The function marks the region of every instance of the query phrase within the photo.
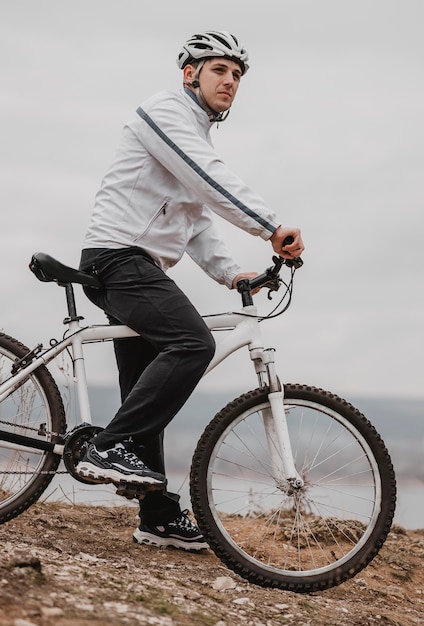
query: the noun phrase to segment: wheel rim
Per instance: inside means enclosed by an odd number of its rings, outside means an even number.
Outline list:
[[[45,441],[51,439],[52,422],[48,400],[42,387],[35,376],[30,375],[26,381],[0,404],[0,428],[16,433],[37,437],[38,430],[44,427],[46,435],[39,434],[39,438]],[[4,442],[0,442],[0,500],[3,507],[19,498],[21,493],[28,490],[42,476],[45,469],[46,453],[42,451],[31,451],[19,450],[16,446],[10,447]],[[3,349],[0,354],[0,378],[3,379],[3,374],[8,372],[16,356]]]
[[[301,577],[324,574],[347,563],[365,546],[377,523],[381,509],[382,497],[382,485],[375,457],[364,437],[341,413],[317,403],[299,399],[289,399],[286,408],[291,440],[297,469],[306,482],[302,491],[285,493],[277,488],[270,471],[269,457],[262,428],[262,411],[269,409],[269,404],[265,402],[245,411],[232,421],[216,442],[210,460],[207,477],[208,498],[214,522],[232,550],[236,551],[241,559],[272,574],[287,574],[291,577]]]

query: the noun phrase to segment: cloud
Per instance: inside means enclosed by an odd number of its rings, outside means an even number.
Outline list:
[[[78,264],[80,247],[99,182],[112,156],[122,126],[137,104],[159,88],[178,89],[181,79],[174,60],[181,43],[191,32],[210,27],[234,31],[248,46],[252,62],[228,121],[213,133],[215,145],[226,162],[265,197],[286,223],[301,226],[307,246],[304,268],[298,273],[293,306],[284,317],[269,323],[269,342],[277,345],[283,378],[318,384],[344,393],[422,395],[423,303],[421,237],[423,226],[423,71],[424,45],[421,29],[424,7],[421,1],[369,0],[342,4],[338,0],[266,2],[253,8],[240,1],[216,0],[212,20],[185,0],[152,4],[133,0],[111,1],[6,0],[2,5],[0,32],[1,93],[0,198],[3,215],[0,252],[3,291],[0,326],[31,345],[63,332],[64,296],[56,286],[39,284],[26,268],[32,252],[42,249],[70,264]],[[212,283],[187,259],[171,273],[203,313],[236,307],[238,295]],[[260,271],[270,263],[270,247],[221,221],[218,225],[238,260],[250,270]],[[211,375],[209,386],[255,384],[248,366],[237,357],[237,368],[230,363]],[[116,380],[112,356],[105,369],[103,356],[96,361],[97,382]],[[98,322],[103,318],[80,294],[81,309],[88,321]],[[264,309],[269,303],[263,293],[258,301]]]

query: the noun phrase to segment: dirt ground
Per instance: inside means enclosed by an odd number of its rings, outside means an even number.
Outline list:
[[[104,626],[108,625],[201,626],[275,626],[279,625],[348,626],[384,625],[407,626],[424,623],[424,531],[407,531],[395,526],[380,553],[369,566],[354,579],[324,592],[303,595],[255,586],[241,579],[225,567],[211,551],[195,554],[169,549],[160,549],[133,544],[131,536],[136,523],[136,509],[130,507],[106,508],[60,504],[37,504],[18,518],[0,526],[2,549],[0,559],[0,626]]]

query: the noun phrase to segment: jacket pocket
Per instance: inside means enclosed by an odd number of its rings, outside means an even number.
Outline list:
[[[154,223],[158,220],[161,215],[166,215],[169,202],[169,198],[165,198],[162,203],[160,207],[153,215],[150,219],[143,231],[134,237],[134,242],[139,241],[152,227]]]

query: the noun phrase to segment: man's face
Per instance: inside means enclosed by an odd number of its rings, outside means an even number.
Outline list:
[[[242,74],[239,64],[231,60],[218,57],[206,60],[200,72],[199,78],[200,88],[205,99],[210,108],[216,112],[222,112],[228,109],[231,105],[237,92]]]

